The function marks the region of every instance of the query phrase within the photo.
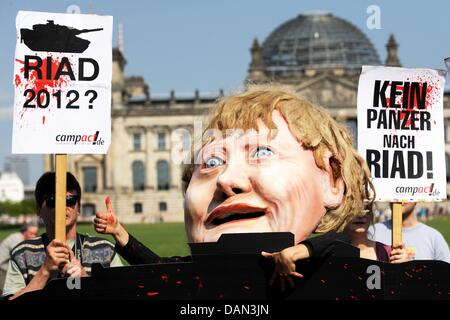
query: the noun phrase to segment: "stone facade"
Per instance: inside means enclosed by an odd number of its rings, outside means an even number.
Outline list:
[[[105,210],[104,200],[107,194],[111,196],[112,203],[120,221],[127,223],[136,222],[156,222],[183,221],[183,197],[181,187],[181,166],[176,164],[171,150],[174,145],[173,132],[182,128],[193,134],[195,120],[204,120],[210,109],[222,93],[212,96],[203,96],[197,91],[190,97],[177,97],[173,91],[165,98],[152,97],[148,86],[142,77],[125,77],[124,72],[126,60],[118,49],[113,49],[112,109],[112,143],[107,155],[70,155],[68,169],[78,177],[83,189],[82,214],[87,220],[97,211]],[[259,43],[256,38],[250,50],[252,59],[246,81],[254,82],[275,81],[293,87],[300,95],[313,102],[326,107],[337,120],[346,123],[356,137],[357,117],[356,104],[358,77],[354,70],[347,69],[343,66],[312,68],[305,67],[300,76],[288,78],[270,78],[270,74],[265,71]],[[387,65],[401,65],[397,55],[397,44],[392,35],[387,45],[388,53]],[[450,143],[447,137],[450,133],[450,93],[445,96],[446,151],[450,155]],[[54,166],[52,157],[46,157],[45,162],[46,170],[52,170]]]

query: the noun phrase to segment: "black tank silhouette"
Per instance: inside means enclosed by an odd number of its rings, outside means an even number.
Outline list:
[[[32,26],[33,30],[27,29],[20,29],[22,43],[23,41],[28,48],[34,51],[66,52],[75,53],[83,53],[88,47],[91,41],[77,37],[78,34],[103,30],[103,28],[79,30],[71,27],[55,24],[53,20],[48,20],[46,24],[37,24]]]

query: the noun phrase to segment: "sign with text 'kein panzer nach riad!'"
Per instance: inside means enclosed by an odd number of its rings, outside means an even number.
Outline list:
[[[446,72],[441,70],[388,67],[363,66],[359,82],[357,103],[358,113],[358,151],[367,161],[376,191],[376,200],[381,201],[401,202],[414,201],[440,201],[446,199],[446,176],[444,140],[443,96]]]
[[[69,154],[105,154],[110,144],[111,136],[111,88],[112,66],[112,16],[107,16],[19,11],[16,18],[17,41],[14,64],[14,81],[15,93],[12,153]]]

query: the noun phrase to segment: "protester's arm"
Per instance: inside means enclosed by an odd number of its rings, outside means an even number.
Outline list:
[[[79,260],[76,259],[75,255],[72,250],[69,251],[70,257],[70,261],[65,264],[60,273],[63,275],[66,275],[70,277],[83,277],[88,276],[87,272],[86,271]]]
[[[15,299],[20,296],[28,292],[39,290],[43,289],[48,281],[50,276],[50,272],[44,268],[41,268],[35,275],[28,285],[24,288],[15,293],[11,298],[8,299],[12,300]]]
[[[109,234],[113,236],[116,242],[119,247],[125,247],[129,240],[129,234],[125,229],[119,222],[116,216],[112,207],[111,201],[108,195],[105,200],[106,208],[106,212],[97,212],[94,221],[95,230],[99,233],[104,234]]]
[[[336,241],[342,241],[350,244],[350,238],[342,233],[331,232],[312,238],[308,239],[294,246],[285,249],[279,252],[272,253],[262,252],[262,255],[267,258],[275,260],[275,269],[269,282],[272,286],[278,276],[280,278],[281,290],[284,291],[285,287],[285,278],[291,286],[295,286],[290,276],[293,276],[299,278],[303,278],[303,275],[297,272],[295,263],[296,261],[306,259],[312,257],[323,257],[330,253],[332,250]]]
[[[406,247],[403,243],[399,243],[393,246],[392,245],[392,249],[389,255],[389,262],[392,263],[396,264],[406,262],[410,260],[407,252]]]
[[[158,263],[162,262],[162,258],[155,253],[140,242],[131,235],[129,235],[129,239],[126,245],[122,247],[117,243],[115,248],[117,253],[121,255],[128,263],[132,265],[141,264],[145,264]]]
[[[15,293],[10,299],[11,300],[15,299],[20,296],[28,292],[39,290],[44,288],[48,281],[52,272],[57,270],[61,267],[64,267],[68,261],[70,256],[70,250],[68,246],[63,242],[59,240],[54,240],[46,247],[46,258],[43,264],[39,270],[34,276],[28,285],[24,288]]]
[[[331,253],[334,247],[335,242],[340,241],[351,245],[351,240],[349,236],[343,233],[329,232],[324,234],[314,237],[308,239],[301,242],[303,244],[307,246],[310,250],[311,256],[316,258],[320,257],[324,257]]]
[[[116,242],[115,251],[122,256],[130,265],[142,264],[146,264],[166,262],[191,261],[190,257],[174,257],[162,258],[144,245],[127,232],[125,228],[119,222],[114,212],[109,196],[107,196],[105,200],[107,211],[96,214],[96,218],[94,219],[95,229],[98,233],[105,234],[109,234],[113,236]]]
[[[342,233],[331,232],[311,238],[307,239],[296,245],[285,249],[279,252],[274,253],[270,254],[269,253],[265,253],[262,255],[269,258],[273,258],[275,254],[279,255],[280,261],[284,261],[288,264],[295,261],[312,257],[323,257],[327,255],[332,251],[334,243],[337,241],[341,241],[346,243],[351,244],[351,241],[349,237]]]

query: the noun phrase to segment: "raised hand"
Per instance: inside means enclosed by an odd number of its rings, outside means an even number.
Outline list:
[[[294,283],[291,277],[292,276],[299,278],[303,278],[304,276],[296,271],[296,267],[295,263],[297,260],[304,259],[309,257],[309,252],[305,245],[301,244],[295,246],[287,248],[279,252],[272,253],[264,252],[261,253],[264,257],[269,259],[273,259],[275,263],[275,268],[269,283],[272,286],[277,278],[281,279],[280,280],[281,291],[285,291],[285,279],[294,288]]]
[[[109,196],[105,197],[106,212],[97,212],[94,221],[94,225],[95,229],[98,233],[105,234],[109,234],[113,236],[118,244],[123,248],[128,242],[129,238],[129,234],[119,222],[116,216],[112,207],[111,201]]]
[[[70,277],[76,277],[87,276],[87,274],[80,261],[76,259],[75,255],[74,255],[73,251],[70,250],[70,262],[66,263],[64,267],[61,271],[62,276],[66,275]]]
[[[95,229],[98,233],[114,235],[117,231],[118,227],[118,221],[112,207],[111,201],[108,195],[105,199],[106,208],[105,212],[96,212],[96,218],[94,218],[94,223]]]
[[[401,263],[406,262],[410,260],[405,245],[402,243],[398,243],[393,246],[389,258],[391,263]]]
[[[46,248],[46,258],[42,267],[48,272],[54,271],[64,267],[65,264],[69,261],[70,253],[70,248],[63,241],[54,239],[50,242]]]

